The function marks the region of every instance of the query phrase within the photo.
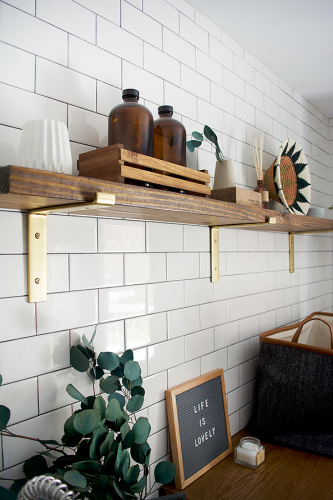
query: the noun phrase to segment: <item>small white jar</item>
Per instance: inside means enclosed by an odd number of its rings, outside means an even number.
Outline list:
[[[245,437],[241,439],[239,444],[234,450],[234,458],[236,463],[252,468],[257,468],[261,463],[265,461],[265,448],[260,442],[257,438],[251,437]]]

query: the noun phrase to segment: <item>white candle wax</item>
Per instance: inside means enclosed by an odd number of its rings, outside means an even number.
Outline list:
[[[238,447],[237,450],[237,460],[247,463],[254,466],[256,465],[256,457],[259,451],[257,445],[250,443],[244,442],[246,443],[242,443],[242,447]]]
[[[250,466],[257,467],[257,455],[263,450],[263,446],[261,445],[259,440],[254,441],[252,440],[256,438],[250,438],[247,441],[246,438],[243,438],[240,443],[240,445],[236,448],[235,452],[235,457],[236,461],[241,462]]]

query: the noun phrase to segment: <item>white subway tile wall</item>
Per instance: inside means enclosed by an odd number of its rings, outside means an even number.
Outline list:
[[[254,410],[260,332],[298,321],[315,310],[333,311],[332,236],[295,236],[295,274],[289,274],[287,233],[220,229],[220,282],[210,283],[209,228],[191,225],[76,216],[53,215],[48,217],[48,301],[29,305],[26,291],[27,214],[3,209],[0,213],[1,234],[0,243],[0,372],[3,377],[0,402],[12,408],[11,430],[47,438],[60,438],[63,422],[75,407],[64,389],[70,381],[83,392],[88,391],[86,377],[70,369],[69,350],[84,334],[89,338],[97,324],[96,351],[109,350],[119,353],[131,347],[142,369],[146,394],[143,414],[148,415],[152,428],[151,442],[153,462],[170,456],[164,391],[216,368],[224,369],[232,435],[247,424]],[[121,102],[121,89],[135,87],[156,118],[158,105],[173,104],[175,116],[185,124],[188,135],[208,124],[216,131],[224,154],[233,160],[237,185],[254,189],[256,179],[247,136],[264,133],[264,171],[273,163],[281,141],[293,136],[305,150],[312,175],[312,204],[326,209],[326,218],[333,218],[328,208],[333,201],[333,119],[329,120],[289,86],[185,0],[26,0],[0,0],[0,130],[1,136],[0,165],[16,164],[21,128],[27,120],[46,118],[60,120],[68,126],[73,158],[73,175],[77,175],[76,163],[79,153],[107,145],[107,117],[112,107]],[[22,462],[35,451],[29,443],[14,442],[3,439],[0,452],[0,477],[21,477]],[[189,167],[209,170],[213,182],[215,158],[210,146],[187,155]]]

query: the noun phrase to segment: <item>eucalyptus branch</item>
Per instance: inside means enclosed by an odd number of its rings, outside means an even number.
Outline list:
[[[68,456],[66,452],[63,449],[61,450],[57,448],[52,447],[43,442],[38,438],[34,438],[27,436],[15,434],[8,430],[10,429],[5,429],[6,433],[3,432],[5,431],[0,431],[0,436],[6,437],[10,437],[24,439],[33,441],[38,442],[46,448],[46,449],[60,453],[62,453],[67,456]],[[64,448],[62,444],[58,446]]]

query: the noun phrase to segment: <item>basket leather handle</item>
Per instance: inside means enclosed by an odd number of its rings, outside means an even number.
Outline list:
[[[315,321],[321,321],[328,326],[330,331],[331,337],[331,349],[333,349],[333,331],[332,327],[329,323],[324,320],[320,318],[311,318],[307,320],[303,321],[296,331],[292,339],[292,342],[296,342],[297,343],[302,329],[305,324],[311,321],[317,320]]]

